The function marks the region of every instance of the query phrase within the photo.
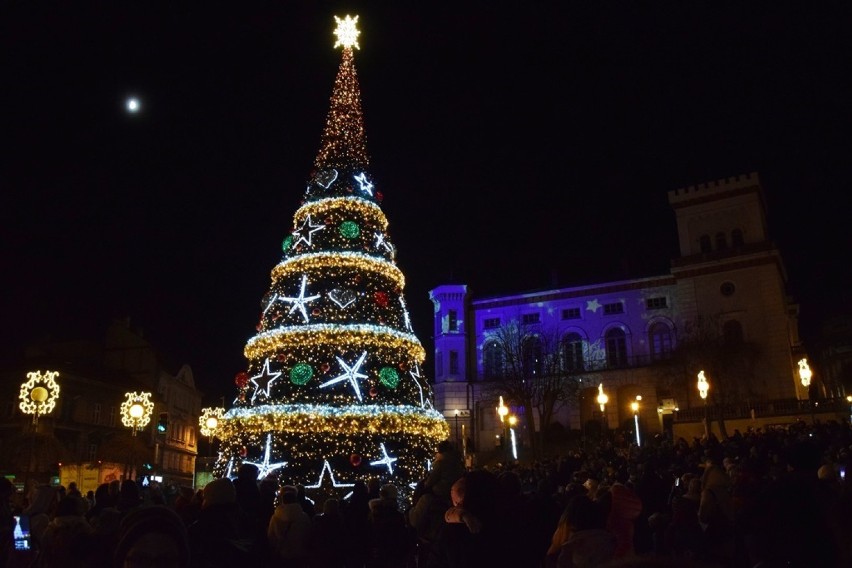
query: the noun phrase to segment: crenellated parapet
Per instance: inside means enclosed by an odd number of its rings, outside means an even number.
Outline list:
[[[745,174],[734,176],[676,189],[668,192],[668,199],[670,204],[675,207],[682,203],[689,201],[718,198],[722,195],[726,195],[761,187],[757,171]]]

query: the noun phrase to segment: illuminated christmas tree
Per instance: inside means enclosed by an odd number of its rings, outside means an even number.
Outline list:
[[[231,476],[243,461],[259,465],[262,477],[273,472],[285,483],[306,485],[308,495],[344,497],[356,480],[374,478],[393,483],[406,495],[416,481],[424,477],[438,441],[448,438],[449,429],[443,417],[431,405],[432,392],[421,368],[426,353],[413,331],[403,294],[404,276],[395,263],[395,249],[387,231],[388,222],[381,208],[382,195],[374,186],[370,173],[353,49],[358,48],[356,18],[337,19],[336,46],[342,47],[342,61],[337,75],[321,144],[301,205],[293,215],[293,228],[283,241],[283,259],[272,269],[270,290],[263,299],[256,335],[244,346],[249,370],[236,375],[238,394],[232,409],[226,413],[219,436],[223,442],[216,473]]]

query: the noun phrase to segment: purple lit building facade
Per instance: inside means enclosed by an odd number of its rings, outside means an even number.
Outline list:
[[[740,389],[752,401],[807,399],[807,392],[799,385],[796,361],[803,356],[798,333],[798,308],[788,293],[786,272],[779,252],[768,237],[763,191],[756,173],[670,191],[667,197],[676,217],[680,254],[671,261],[670,272],[657,276],[477,299],[464,284],[442,284],[429,292],[434,305],[435,369],[435,405],[454,426],[484,450],[502,430],[495,410],[497,400],[487,383],[499,379],[505,362],[496,341],[501,329],[514,324],[541,336],[557,337],[559,371],[580,384],[574,399],[563,405],[553,419],[566,429],[578,430],[591,421],[604,420],[612,429],[633,420],[632,402],[642,396],[639,412],[643,431],[656,432],[672,428],[674,413],[702,407],[694,375],[662,379],[659,362],[669,360],[699,323],[722,341],[742,342],[752,346],[749,387]],[[609,400],[602,415],[596,396],[602,383]],[[526,347],[533,358],[541,354],[542,345]],[[505,400],[516,415],[524,411],[512,401]],[[536,417],[535,429],[543,428]]]

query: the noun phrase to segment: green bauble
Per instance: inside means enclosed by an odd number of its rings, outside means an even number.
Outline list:
[[[292,235],[289,235],[283,240],[282,245],[282,249],[284,252],[288,252],[292,247],[294,239]]]
[[[355,222],[351,221],[345,221],[340,225],[339,230],[340,234],[346,238],[351,239],[357,238],[360,234],[360,228]]]
[[[290,380],[292,383],[300,386],[305,384],[313,377],[313,369],[308,363],[298,363],[290,370]]]
[[[399,375],[397,371],[392,367],[383,367],[379,373],[380,382],[387,387],[392,389],[396,388],[399,382]]]

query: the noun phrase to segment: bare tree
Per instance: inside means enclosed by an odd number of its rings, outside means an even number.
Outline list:
[[[678,390],[685,393],[696,391],[697,373],[703,369],[711,384],[707,401],[717,409],[717,420],[722,438],[728,438],[725,423],[725,408],[735,403],[759,397],[755,388],[755,365],[760,349],[755,343],[744,342],[738,322],[722,322],[721,316],[700,316],[684,325],[684,330],[671,357],[657,364],[660,389],[671,391]]]
[[[568,403],[576,400],[578,389],[578,380],[564,370],[561,346],[561,337],[558,329],[545,329],[539,324],[527,325],[513,320],[489,333],[484,343],[484,349],[491,351],[484,356],[497,358],[486,364],[488,375],[487,392],[494,397],[502,396],[509,401],[523,407],[529,445],[537,455],[540,450],[540,439],[536,435],[534,411],[543,434],[557,412]]]

